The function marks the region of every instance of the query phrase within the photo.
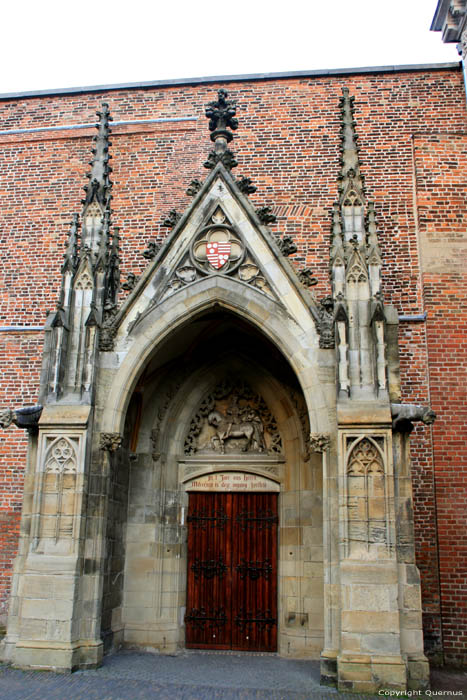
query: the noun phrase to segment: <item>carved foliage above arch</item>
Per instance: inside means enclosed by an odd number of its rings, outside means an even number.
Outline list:
[[[254,392],[245,381],[233,378],[226,378],[221,382],[204,398],[192,419],[184,445],[184,453],[187,455],[215,453],[222,454],[260,453],[265,454],[281,454],[283,450],[281,437],[274,417],[269,410],[263,398]]]

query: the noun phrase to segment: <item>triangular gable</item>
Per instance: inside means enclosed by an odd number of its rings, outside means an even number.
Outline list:
[[[183,289],[195,285],[202,280],[217,275],[229,277],[245,287],[245,291],[266,296],[280,307],[282,314],[285,310],[303,327],[308,326],[310,318],[309,308],[313,301],[291,264],[282,253],[278,244],[267,226],[262,223],[247,196],[243,194],[229,171],[219,162],[212,171],[160,250],[158,254],[145,271],[124,304],[115,320],[116,325],[132,331],[153,308]]]

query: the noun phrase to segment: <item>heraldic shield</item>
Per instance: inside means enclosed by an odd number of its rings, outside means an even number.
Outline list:
[[[219,269],[224,266],[230,257],[231,249],[231,245],[230,241],[209,241],[206,245],[206,256],[209,262],[214,268]]]

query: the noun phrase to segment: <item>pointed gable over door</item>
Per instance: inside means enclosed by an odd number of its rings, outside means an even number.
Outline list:
[[[201,284],[235,284],[237,295],[242,296],[246,307],[254,298],[260,303],[274,303],[277,314],[286,314],[297,323],[297,333],[310,329],[315,338],[316,332],[310,307],[316,304],[307,289],[314,281],[309,275],[301,275],[286,258],[297,249],[290,237],[278,238],[272,234],[267,224],[276,219],[267,206],[255,211],[247,195],[256,189],[248,178],[236,180],[231,171],[236,165],[234,154],[228,146],[234,137],[229,129],[236,129],[238,124],[235,114],[236,108],[224,90],[219,90],[217,101],[209,103],[206,110],[214,146],[205,164],[210,172],[204,183],[193,182],[189,191],[195,198],[182,216],[173,211],[164,223],[173,227],[172,232],[159,252],[138,281],[116,318],[117,339],[123,341],[125,336],[137,332],[138,326],[162,304],[184,290],[188,293],[194,292]]]

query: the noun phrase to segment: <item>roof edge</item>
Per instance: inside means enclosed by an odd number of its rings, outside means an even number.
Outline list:
[[[444,23],[450,3],[450,0],[439,0],[433,17],[432,23],[430,27],[430,31],[440,31],[443,29]]]
[[[387,73],[442,70],[461,69],[461,62],[456,62],[425,64],[412,64],[329,69],[246,74],[224,75],[137,82],[104,85],[84,86],[33,91],[6,93],[0,94],[0,100],[21,99],[57,95],[67,95],[124,90],[147,89],[177,86],[215,83],[261,81],[295,78],[309,78],[358,74]]]

